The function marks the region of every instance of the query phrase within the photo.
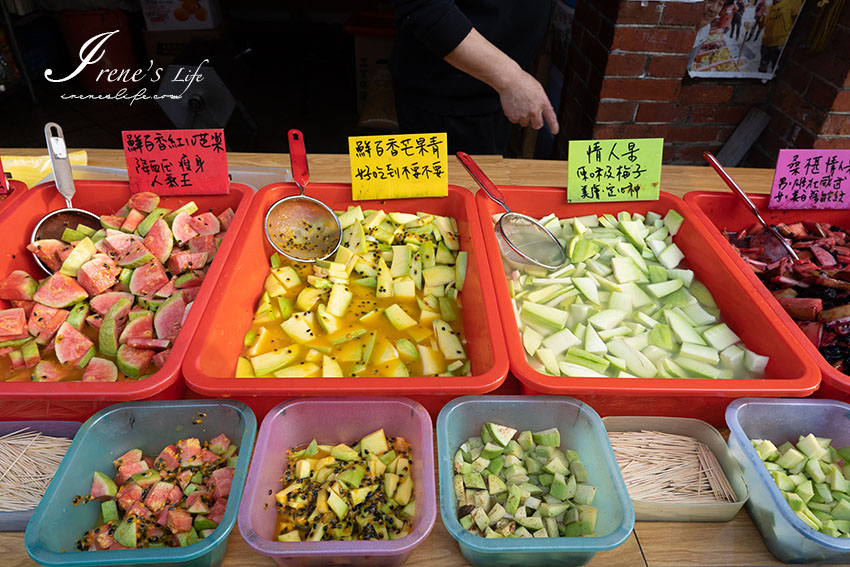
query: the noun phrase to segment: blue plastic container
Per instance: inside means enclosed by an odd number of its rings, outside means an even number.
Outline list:
[[[235,524],[257,427],[255,415],[246,405],[239,402],[222,400],[176,400],[178,401],[128,402],[110,406],[95,414],[82,425],[54,478],[26,529],[25,546],[32,559],[44,565],[57,567],[156,564],[160,565],[206,567],[219,565],[224,558],[228,536]],[[221,433],[227,435],[239,448],[239,457],[224,518],[213,534],[195,544],[182,548],[164,548],[76,552],[76,540],[96,525],[101,513],[98,502],[74,506],[72,498],[90,492],[93,471],[97,470],[107,473],[114,472],[112,461],[130,449],[140,448],[145,455],[156,454],[165,446],[187,437],[195,437],[205,441]]]
[[[726,420],[730,430],[729,445],[733,455],[741,466],[750,489],[750,497],[746,505],[768,548],[779,560],[792,563],[822,562],[839,563],[850,563],[850,539],[835,538],[818,532],[807,525],[794,514],[751,444],[751,439],[767,439],[779,445],[787,441],[796,443],[799,436],[812,433],[816,436],[831,438],[834,447],[850,446],[850,405],[834,400],[741,398],[729,405],[726,412]]]
[[[82,424],[76,421],[12,421],[10,422],[0,422],[0,436],[5,435],[24,429],[40,432],[45,435],[72,439]],[[18,532],[23,531],[34,512],[34,508],[26,511],[0,512],[0,532]]]
[[[441,514],[446,529],[457,542],[464,557],[471,565],[492,567],[523,566],[576,566],[586,564],[598,552],[613,549],[626,541],[634,528],[634,511],[601,418],[591,407],[573,398],[554,396],[470,396],[454,399],[443,408],[437,419],[438,458]],[[576,450],[588,472],[590,483],[598,487],[594,504],[598,511],[596,530],[598,537],[583,537],[487,539],[467,532],[457,520],[457,506],[452,483],[454,454],[469,437],[478,436],[482,425],[490,421],[522,430],[538,431],[556,426],[561,432],[561,447]]]

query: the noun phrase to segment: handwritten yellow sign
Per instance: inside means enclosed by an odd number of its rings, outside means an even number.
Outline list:
[[[448,195],[448,161],[446,132],[425,134],[409,134],[349,137],[349,150],[352,184],[352,198],[355,200],[442,196]]]
[[[641,139],[579,140],[569,141],[568,164],[568,202],[644,201],[659,199],[663,143],[663,138]]]

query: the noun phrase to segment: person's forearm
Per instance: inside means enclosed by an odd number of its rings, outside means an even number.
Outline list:
[[[517,63],[489,41],[476,30],[472,29],[456,48],[445,57],[445,61],[460,70],[487,84],[497,91],[503,90],[516,74],[522,71]]]
[[[558,134],[559,128],[555,113],[543,88],[537,80],[525,71],[512,59],[489,41],[473,28],[459,44],[443,59],[461,71],[483,82],[491,87],[498,93],[503,112],[510,122],[539,129],[546,123],[553,134]]]

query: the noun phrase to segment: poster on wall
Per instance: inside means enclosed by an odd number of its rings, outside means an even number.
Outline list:
[[[715,15],[699,31],[690,55],[689,76],[694,77],[772,79],[775,75],[779,60],[805,0],[709,0],[705,9]]]

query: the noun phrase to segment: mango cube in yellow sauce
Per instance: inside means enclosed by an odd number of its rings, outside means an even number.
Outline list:
[[[460,295],[465,282],[468,253],[461,250],[455,219],[426,213],[417,214],[362,210],[358,205],[338,214],[343,231],[342,244],[332,259],[310,263],[292,262],[275,253],[271,256],[270,269],[236,368],[236,377],[358,377],[457,376],[472,374],[463,333],[463,316]]]
[[[415,515],[415,497],[411,445],[402,437],[387,438],[381,428],[350,446],[343,443],[333,445],[321,445],[314,439],[309,445],[287,451],[287,464],[282,480],[284,488],[275,494],[277,513],[276,538],[282,542],[333,540],[391,540],[403,538],[410,533]]]

